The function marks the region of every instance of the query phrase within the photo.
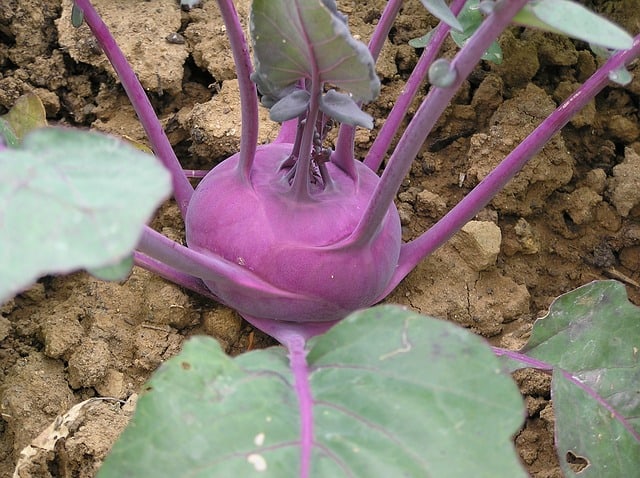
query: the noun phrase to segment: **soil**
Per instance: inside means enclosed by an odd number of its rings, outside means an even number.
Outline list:
[[[593,280],[615,278],[625,282],[631,301],[640,305],[640,126],[638,117],[640,67],[629,86],[609,86],[563,130],[485,210],[457,236],[420,265],[387,300],[458,323],[504,347],[517,348],[524,344],[536,317],[543,316],[554,297]],[[203,333],[216,337],[231,355],[275,342],[249,326],[236,313],[136,268],[124,284],[104,283],[80,272],[67,277],[46,277],[0,309],[0,476],[11,476],[21,451],[45,430],[40,438],[49,444],[32,450],[21,469],[20,477],[91,477],[130,416],[136,392],[160,363],[177,353],[186,338]],[[467,81],[423,147],[397,200],[407,241],[426,229],[471,189],[561,101],[593,72],[598,62],[584,43],[514,27],[500,37],[505,59],[503,65],[481,64]],[[209,168],[238,149],[240,125],[235,72],[215,2],[209,0],[187,13],[173,0],[95,0],[96,5],[130,59],[186,168]],[[90,127],[145,143],[144,134],[122,89],[88,29],[70,27],[70,0],[10,0],[0,3],[0,113],[5,113],[22,93],[33,91],[43,100],[50,123]],[[547,375],[525,370],[515,374],[527,404],[527,421],[514,441],[531,477],[561,477],[553,445],[553,419]],[[380,126],[418,58],[407,42],[435,24],[417,1],[407,1],[380,59],[379,70],[383,85],[380,98],[368,108]],[[368,39],[385,1],[340,1],[355,34]],[[636,34],[640,29],[640,12],[630,2],[594,0],[591,5]],[[169,237],[181,240],[183,227],[175,204],[165,204],[153,224]],[[377,132],[360,130],[355,141],[362,157]],[[278,130],[263,111],[261,141],[272,139]],[[113,397],[108,400],[91,400],[46,431],[57,416],[67,414],[75,404],[96,397]],[[450,56],[456,47],[448,40],[443,55]],[[238,8],[245,19],[248,11],[244,1]]]

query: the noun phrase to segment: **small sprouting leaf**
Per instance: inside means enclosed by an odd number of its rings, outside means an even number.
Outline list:
[[[10,147],[14,147],[18,145],[19,141],[9,122],[4,118],[0,116],[0,144],[5,145]]]
[[[623,66],[615,70],[610,71],[608,75],[609,79],[614,82],[622,86],[626,86],[633,80],[633,76],[627,69]],[[594,44],[590,44],[590,47],[595,54],[600,58],[607,59],[615,53],[615,51]]]
[[[608,75],[609,79],[614,82],[622,86],[625,86],[631,83],[633,79],[633,75],[624,67],[622,67],[615,70],[610,71]]]
[[[498,43],[494,41],[489,47],[486,51],[481,58],[486,61],[489,61],[495,64],[500,65],[503,60],[503,53]]]
[[[529,341],[521,352],[555,366],[552,393],[555,415],[556,440],[561,466],[566,476],[595,477],[635,476],[640,468],[640,308],[629,302],[623,285],[614,281],[599,281],[581,287],[556,299],[546,317],[536,321]],[[568,453],[586,460],[589,466],[576,475],[567,461]]]
[[[88,272],[96,278],[106,281],[121,281],[127,278],[131,272],[134,264],[133,257],[129,256],[113,264],[101,267],[88,269]]]
[[[448,7],[444,0],[420,0],[424,7],[433,15],[454,29],[460,31],[464,30],[462,26],[458,20]]]
[[[433,62],[428,71],[428,78],[430,83],[436,87],[445,88],[449,87],[457,80],[457,73],[449,61],[443,58],[441,58]]]
[[[504,476],[522,478],[526,476],[511,441],[523,419],[523,402],[515,384],[501,369],[496,358],[481,338],[452,324],[427,317],[393,306],[382,306],[352,314],[323,335],[315,338],[308,344],[308,376],[312,398],[314,432],[310,478],[351,477],[384,478],[400,476],[443,478]],[[310,400],[297,395],[285,350],[281,347],[249,352],[230,359],[213,339],[199,336],[187,342],[179,355],[166,362],[149,381],[148,391],[140,398],[132,422],[114,446],[98,476],[102,478],[129,476],[205,477],[256,476],[275,478],[300,476],[300,429],[299,400]]]
[[[484,19],[481,13],[480,8],[479,0],[470,0],[465,3],[463,8],[458,15],[458,19],[462,28],[458,31],[452,30],[450,34],[455,43],[460,47],[463,47],[470,37],[473,35]],[[497,64],[502,63],[503,57],[502,51],[498,43],[494,41],[490,46],[482,57],[483,60],[490,61]],[[422,48],[426,47],[431,39],[434,30],[432,30],[421,37],[415,39],[409,40],[409,45],[415,48]]]
[[[189,9],[190,9],[201,3],[201,0],[180,0],[180,3],[181,7],[185,7]]]
[[[361,126],[368,129],[373,129],[373,118],[368,114],[361,110],[354,100],[346,94],[340,93],[332,88],[320,97],[320,110],[329,116],[341,123],[345,123],[354,126]]]
[[[431,30],[424,35],[420,37],[409,40],[408,44],[414,48],[425,48],[429,43],[430,42],[434,32],[434,30]]]
[[[471,0],[466,2],[458,17],[459,21],[462,26],[462,31],[452,31],[451,36],[455,43],[460,47],[464,46],[468,39],[472,36],[482,23],[484,18],[481,12],[479,0]],[[482,57],[483,60],[490,61],[497,64],[501,64],[503,57],[502,51],[498,43],[494,41],[487,50]]]
[[[633,39],[627,32],[617,25],[589,10],[585,7],[573,1],[567,0],[539,0],[528,3],[514,18],[514,22],[525,25],[565,35],[615,50],[622,50],[631,48],[633,44]]]
[[[17,99],[14,105],[7,114],[0,117],[0,133],[4,138],[8,146],[13,147],[17,146],[25,135],[30,131],[39,128],[47,126],[45,107],[39,97],[33,93],[27,93]]]
[[[72,6],[71,15],[71,20],[72,26],[76,28],[80,27],[83,23],[84,19],[84,13],[80,7],[79,8],[75,2],[74,2]]]
[[[64,273],[83,268],[94,269],[111,265],[128,257],[137,244],[142,228],[157,206],[168,194],[171,188],[169,174],[156,159],[117,139],[96,133],[60,128],[44,128],[26,135],[20,148],[0,150],[0,228],[0,302],[19,292],[42,275],[53,273]]]
[[[282,89],[302,79],[311,79],[315,71],[319,73],[319,81],[333,84],[349,92],[359,101],[371,101],[379,94],[380,83],[375,71],[375,63],[366,45],[352,37],[342,15],[336,14],[337,10],[334,0],[254,0],[251,12],[250,27],[254,50],[256,76],[263,84],[268,82],[271,88]]]
[[[283,122],[298,117],[306,111],[308,107],[310,99],[310,94],[305,90],[296,89],[289,94],[285,96],[271,106],[269,113],[271,120],[282,123]]]

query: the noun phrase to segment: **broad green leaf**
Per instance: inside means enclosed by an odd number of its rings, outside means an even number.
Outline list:
[[[546,317],[535,322],[530,341],[521,352],[559,368],[555,370],[552,391],[556,416],[556,436],[561,464],[567,476],[594,477],[617,477],[637,475],[640,465],[640,309],[629,302],[623,285],[614,281],[601,281],[589,284],[556,299]],[[589,466],[578,475],[572,472],[566,460],[568,452],[588,460]],[[563,370],[574,376],[578,382],[571,383],[561,376]]]
[[[9,112],[0,118],[0,135],[2,135],[9,146],[13,147],[17,146],[24,136],[30,131],[47,125],[45,109],[39,97],[33,93],[27,93],[19,98]]]
[[[334,0],[254,0],[251,12],[250,27],[254,50],[256,74],[254,78],[272,95],[274,89],[282,89],[302,79],[311,79],[314,71],[318,73],[320,81],[331,83],[351,93],[356,100],[369,102],[379,94],[380,83],[375,71],[375,63],[366,45],[352,37],[344,18],[337,11]]]
[[[568,36],[615,50],[622,50],[631,48],[634,40],[624,29],[573,1],[567,0],[535,0],[527,4],[514,18],[514,22]]]
[[[559,455],[561,467],[566,478],[615,478],[636,476],[640,468],[640,443],[635,435],[601,403],[593,398],[585,389],[568,380],[561,372],[554,372],[552,383],[552,394],[556,426],[556,445]],[[578,473],[568,464],[569,459],[574,460],[580,458],[586,467]],[[640,378],[636,377],[635,385],[636,401],[638,400]],[[615,392],[610,395],[615,401]]]
[[[20,291],[45,274],[70,272],[79,269],[95,269],[114,264],[128,257],[136,245],[143,225],[170,190],[169,174],[156,159],[117,139],[100,134],[61,128],[44,128],[28,134],[19,149],[6,149],[0,152],[0,240],[0,302]]]
[[[523,419],[523,402],[513,381],[503,373],[495,356],[480,338],[449,323],[421,316],[395,306],[382,306],[355,313],[308,344],[309,379],[314,401],[314,445],[310,475],[315,478],[425,476],[436,478],[477,477],[526,477],[511,442]],[[251,352],[232,359],[211,338],[197,337],[186,343],[182,353],[165,363],[149,382],[147,392],[140,398],[134,417],[105,462],[99,477],[145,476],[164,477],[298,477],[300,448],[298,402],[285,350],[279,347]]]
[[[461,31],[463,30],[463,27],[444,1],[445,0],[420,0],[424,7],[433,15],[456,30]]]

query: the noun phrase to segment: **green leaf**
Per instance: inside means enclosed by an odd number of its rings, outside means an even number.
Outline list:
[[[352,98],[345,94],[340,93],[332,88],[320,97],[319,107],[324,113],[340,122],[355,126],[360,126],[369,129],[373,129],[373,118],[368,114],[362,111]]]
[[[622,86],[625,86],[631,83],[633,79],[633,75],[625,68],[627,67],[622,67],[615,70],[610,71],[608,75],[609,79],[614,82]]]
[[[261,89],[273,94],[273,88],[282,89],[302,79],[311,79],[314,71],[318,72],[320,81],[331,83],[351,93],[358,101],[372,101],[379,93],[380,83],[375,71],[375,63],[366,45],[352,37],[344,18],[337,11],[334,0],[254,0],[251,12],[250,27],[253,42],[257,82],[262,85]]]
[[[463,47],[470,37],[473,35],[484,19],[483,15],[480,13],[478,0],[468,0],[457,17],[462,28],[458,31],[451,31],[450,36],[459,47]],[[498,43],[494,41],[490,46],[482,57],[483,60],[490,61],[497,64],[501,64],[503,59],[503,53]],[[431,31],[421,37],[409,40],[409,45],[415,48],[422,48],[426,47],[431,39],[434,30]]]
[[[640,309],[629,302],[623,285],[614,281],[601,281],[589,284],[556,299],[546,317],[536,321],[529,342],[521,352],[560,368],[554,372],[552,391],[555,413],[556,437],[561,465],[567,476],[594,477],[613,477],[636,476],[640,466]],[[566,461],[568,452],[587,460],[590,465],[577,476]],[[574,376],[578,382],[569,382],[562,375],[563,370]]]
[[[522,399],[512,380],[502,372],[496,358],[482,339],[449,323],[421,316],[395,306],[382,306],[355,313],[308,344],[309,380],[314,400],[314,445],[310,475],[317,478],[423,476],[448,478],[465,477],[526,477],[511,441],[523,419]],[[197,337],[187,342],[181,353],[163,365],[148,383],[148,391],[140,398],[134,417],[105,462],[98,477],[146,476],[163,477],[299,477],[299,425],[298,402],[285,350],[280,347],[246,353],[232,360],[211,338]]]
[[[282,98],[270,107],[270,119],[279,123],[298,117],[306,111],[309,105],[310,99],[310,94],[306,90],[296,89]]]
[[[615,478],[636,476],[640,467],[640,442],[609,410],[596,400],[584,389],[571,382],[560,372],[554,372],[552,382],[552,394],[556,426],[556,445],[559,455],[561,467],[566,478]],[[573,461],[578,457],[586,467],[577,474],[569,463],[569,458]],[[635,387],[638,396],[638,378],[636,376]]]
[[[133,258],[131,255],[113,264],[111,264],[101,267],[89,269],[88,272],[96,278],[106,281],[121,281],[127,278],[131,272],[134,262]]]
[[[429,43],[430,42],[434,32],[434,30],[431,30],[424,35],[420,37],[412,39],[409,40],[408,44],[414,48],[425,48]]]
[[[84,13],[80,7],[78,7],[76,3],[73,3],[72,7],[71,16],[71,23],[73,27],[78,28],[83,24],[84,18]]]
[[[471,0],[466,2],[458,17],[462,27],[462,31],[452,31],[450,35],[454,41],[459,47],[463,47],[468,40],[475,32],[484,21],[484,17],[480,11],[479,6],[479,0]],[[481,59],[498,64],[502,64],[503,56],[502,51],[498,43],[494,41],[483,55]]]
[[[424,7],[433,15],[456,30],[461,31],[464,29],[458,20],[451,11],[447,5],[443,0],[420,0]]]
[[[28,132],[41,127],[47,126],[46,113],[43,105],[39,97],[33,93],[29,93],[20,97],[8,113],[0,117],[0,135],[2,135],[9,146],[16,147],[22,139]]]
[[[529,3],[514,17],[514,22],[525,25],[538,28],[556,33],[564,34],[571,37],[615,50],[622,50],[631,48],[633,44],[633,38],[622,28],[606,19],[592,12],[585,7],[575,2],[568,0],[537,0]]]
[[[136,245],[143,225],[151,216],[154,210],[170,191],[170,179],[168,173],[155,158],[117,139],[100,134],[60,128],[45,128],[31,133],[25,137],[21,148],[0,150],[0,194],[0,302],[25,288],[41,276],[52,273],[64,273],[83,268],[93,269],[111,265],[128,257]]]
[[[5,144],[10,147],[14,147],[19,144],[19,140],[9,122],[4,118],[0,116],[0,135]]]
[[[614,82],[622,86],[628,85],[633,79],[633,75],[627,70],[625,66],[623,66],[615,70],[610,71],[608,75],[609,79]],[[607,59],[613,55],[616,51],[605,48],[598,45],[590,44],[590,47],[597,56],[601,58]]]

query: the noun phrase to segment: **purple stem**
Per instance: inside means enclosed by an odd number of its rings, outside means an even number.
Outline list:
[[[579,379],[573,374],[565,370],[534,358],[530,357],[523,353],[500,348],[496,347],[492,347],[495,355],[499,357],[503,356],[515,361],[525,364],[525,366],[545,371],[551,371],[554,373],[560,372],[566,379],[579,388],[583,390],[596,402],[604,408],[633,436],[636,441],[640,442],[640,434],[633,426],[626,417],[625,417],[611,405],[595,390],[587,384]]]
[[[341,124],[337,137],[335,152],[331,160],[335,164],[351,177],[355,179],[355,169],[353,156],[355,135],[355,127],[345,124]],[[381,16],[368,45],[372,57],[376,61],[393,25],[404,0],[390,0],[387,4]]]
[[[355,161],[354,155],[355,133],[355,127],[345,124],[341,124],[339,130],[334,153],[331,158],[331,162],[341,169],[346,174],[350,177],[355,180],[357,177],[354,161]]]
[[[430,66],[436,57],[450,30],[450,26],[441,21],[420,57],[405,86],[398,96],[394,105],[378,134],[363,163],[375,172],[380,167],[387,152],[419,88],[427,74]],[[450,7],[453,13],[457,16],[467,0],[454,0]]]
[[[201,280],[193,276],[181,272],[135,250],[134,255],[134,264],[155,274],[180,286],[188,289],[213,300],[219,301],[216,296],[211,293],[202,282]]]
[[[319,111],[319,101],[321,90],[318,69],[316,63],[312,67],[312,75],[310,91],[310,101],[302,134],[299,154],[296,163],[296,167],[291,191],[298,202],[302,202],[309,201],[311,197],[309,187],[309,176],[311,169],[311,155],[313,144],[313,136],[316,129],[316,122]]]
[[[554,367],[550,364],[528,356],[528,355],[519,352],[492,346],[491,348],[496,356],[501,357],[506,357],[512,360],[517,361],[523,363],[527,367],[533,368],[544,371],[553,371]]]
[[[83,12],[84,19],[114,68],[136,112],[153,148],[154,152],[171,174],[174,195],[183,217],[185,217],[188,204],[193,193],[193,188],[183,173],[182,168],[144,90],[126,59],[106,25],[88,0],[74,0],[76,4]]]
[[[237,12],[231,0],[218,0],[219,6],[224,23],[234,59],[238,79],[241,104],[241,121],[242,127],[238,166],[240,174],[248,183],[251,168],[257,147],[259,121],[256,85],[249,79],[253,69],[246,42]]]
[[[390,293],[405,276],[423,259],[443,244],[490,202],[530,159],[539,152],[554,134],[559,130],[609,83],[609,73],[627,64],[640,55],[640,34],[634,38],[633,48],[615,54],[577,90],[571,95],[524,140],[492,171],[448,213],[420,237],[402,247],[398,267],[383,297]]]
[[[427,136],[463,82],[471,72],[491,44],[508,25],[515,14],[526,4],[528,0],[510,0],[497,3],[493,12],[481,25],[452,61],[451,67],[456,73],[456,81],[448,88],[432,87],[430,91],[406,129],[390,159],[391,166],[385,169],[359,224],[345,242],[350,246],[366,243],[375,233],[393,202],[394,198]]]
[[[282,290],[264,281],[247,269],[217,256],[204,254],[181,245],[145,225],[137,250],[143,254],[179,272],[207,281],[213,281],[230,285],[240,293],[253,294],[256,300],[284,299],[301,300],[302,296]]]
[[[307,350],[305,349],[306,341],[303,336],[295,332],[281,333],[279,340],[288,350],[289,354],[290,366],[294,379],[294,387],[298,401],[300,420],[300,463],[299,478],[308,478],[310,474],[311,462],[311,458],[314,442],[314,429],[313,404],[314,402],[309,381],[309,372],[306,358],[307,354]]]
[[[316,322],[295,322],[281,321],[270,319],[260,319],[247,314],[241,314],[244,319],[253,326],[258,329],[282,343],[286,340],[286,334],[295,333],[305,338],[307,341],[316,336],[321,335],[328,331],[331,327],[337,323],[332,321]]]
[[[402,6],[404,0],[389,0],[381,15],[368,45],[369,50],[374,59],[376,61],[379,55],[398,14]]]

